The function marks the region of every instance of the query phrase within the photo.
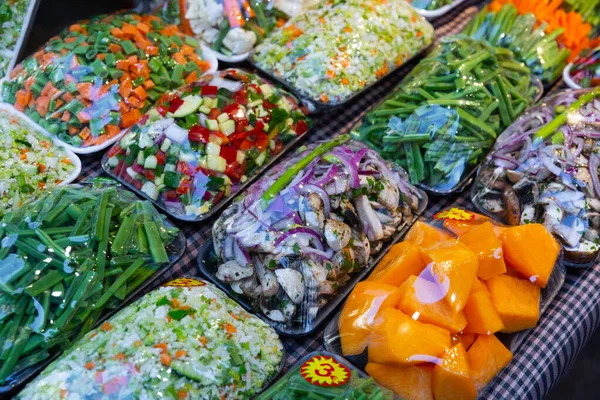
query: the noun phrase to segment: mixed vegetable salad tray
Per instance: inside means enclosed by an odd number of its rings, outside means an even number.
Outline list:
[[[342,135],[331,140],[300,149],[296,155],[279,164],[253,185],[225,210],[213,226],[213,241],[205,245],[199,255],[200,271],[248,309],[256,312],[284,335],[299,336],[313,332],[334,310],[357,282],[364,278],[372,266],[387,250],[390,244],[399,239],[425,209],[427,202],[426,194],[410,185],[405,172],[385,162],[373,151],[358,142],[348,142],[348,135]]]
[[[525,224],[537,222],[542,223],[557,237],[564,247],[566,261],[572,265],[587,266],[595,261],[600,251],[600,184],[598,180],[599,157],[597,140],[600,136],[597,121],[600,110],[600,89],[574,90],[564,91],[548,97],[538,106],[532,108],[499,137],[494,149],[480,168],[472,192],[472,202],[483,212],[511,225]]]
[[[58,142],[42,133],[21,114],[8,105],[0,104],[0,162],[2,167],[0,171],[0,219],[8,212],[14,211],[24,203],[33,198],[56,186],[65,185],[72,182],[79,174],[81,170],[81,160],[73,153],[63,148]]]
[[[247,313],[213,285],[193,278],[180,278],[152,291],[105,322],[101,326],[85,335],[58,359],[47,368],[18,395],[18,399],[76,398],[81,399],[111,398],[116,399],[134,398],[201,399],[250,399],[281,371],[285,357],[282,344],[274,331],[259,319]]]
[[[249,59],[254,66],[291,89],[317,107],[339,105],[352,97],[422,52],[434,41],[434,28],[408,4],[402,0],[394,0],[383,2],[376,0],[344,0],[328,4],[324,4],[289,20],[285,25],[275,31],[253,51]],[[371,28],[374,23],[378,28]]]
[[[570,87],[574,89],[578,89],[599,86],[600,84],[600,61],[599,56],[600,48],[596,47],[596,48],[587,50],[581,53],[580,56],[564,68],[563,75],[564,82]]]
[[[518,348],[562,286],[567,273],[561,263],[560,246],[548,231],[540,224],[511,227],[502,226],[487,217],[455,208],[437,213],[431,223],[417,221],[402,242],[392,247],[366,280],[357,284],[339,314],[330,321],[324,332],[325,348],[346,357],[365,370],[380,384],[391,389],[402,398],[425,398],[448,399],[453,398],[474,399],[482,393],[498,372],[506,366]]]
[[[230,69],[208,75],[180,90],[163,96],[142,122],[134,126],[103,158],[102,165],[105,171],[138,193],[149,199],[174,218],[191,221],[200,221],[212,216],[241,191],[259,174],[271,165],[307,132],[309,121],[296,98],[254,74],[240,70]]]
[[[54,356],[85,334],[113,311],[132,298],[178,260],[185,250],[186,240],[178,229],[163,219],[148,201],[139,201],[135,195],[110,183],[99,182],[92,185],[72,185],[56,188],[40,199],[26,204],[16,211],[8,214],[0,221],[1,247],[0,252],[0,339],[2,346],[0,376],[0,391],[5,392],[22,383],[38,372]]]
[[[9,73],[14,67],[25,43],[38,7],[41,0],[12,0],[10,1],[3,1],[0,5],[0,79]]]
[[[395,162],[407,170],[411,183],[437,194],[445,194],[462,190],[468,183],[477,166],[491,148],[497,136],[529,105],[541,97],[543,89],[538,79],[530,73],[528,69],[514,59],[511,52],[491,46],[463,35],[455,35],[443,38],[437,48],[425,58],[403,80],[386,99],[367,113],[362,124],[352,129],[352,136],[367,144],[385,158]]]
[[[184,35],[174,26],[166,25],[157,17],[128,14],[117,14],[109,16],[101,16],[72,25],[59,36],[53,38],[42,48],[19,64],[11,73],[10,78],[2,83],[2,100],[26,114],[48,132],[58,138],[69,149],[78,153],[91,153],[105,148],[119,139],[123,131],[138,122],[146,111],[167,91],[194,81],[207,72],[216,71],[217,64],[211,51],[201,47],[195,39]]]

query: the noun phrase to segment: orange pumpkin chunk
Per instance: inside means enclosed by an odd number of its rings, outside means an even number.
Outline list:
[[[487,291],[480,290],[471,294],[464,310],[464,313],[468,322],[464,331],[468,333],[485,334],[489,335],[504,329],[504,324],[500,316],[494,307],[493,303]]]
[[[399,397],[403,399],[414,400],[433,400],[432,383],[432,377],[433,367],[428,365],[400,367],[369,362],[364,370],[379,384],[393,391]]]
[[[367,346],[369,336],[373,328],[373,321],[380,309],[387,307],[395,307],[400,295],[399,289],[393,286],[377,282],[364,281],[357,284],[343,307],[339,320],[339,329],[343,354],[346,355],[354,355],[361,354]]]
[[[463,310],[467,301],[475,279],[478,267],[478,259],[474,252],[464,245],[454,239],[449,241],[441,242],[435,246],[427,249],[422,253],[422,257],[427,264],[426,270],[431,268],[431,273],[438,284],[453,312],[457,313]]]
[[[506,272],[506,268],[502,250],[502,243],[495,234],[492,224],[488,221],[470,230],[459,237],[459,241],[471,249],[478,256],[479,266],[477,272],[477,276],[482,279],[486,280]]]
[[[400,295],[400,299],[396,307],[404,313],[421,322],[435,325],[448,330],[454,334],[463,330],[467,324],[467,320],[463,312],[454,313],[444,298],[437,299],[436,297],[432,297],[432,292],[440,291],[435,283],[413,275],[406,280],[399,289]]]
[[[400,286],[410,275],[417,275],[422,271],[425,266],[420,255],[420,249],[410,242],[403,242],[393,246],[387,254],[381,260],[371,274],[368,279],[370,281],[380,282],[396,286]]]
[[[403,366],[425,362],[442,355],[446,348],[450,346],[450,333],[446,330],[429,324],[425,324],[417,321],[394,308],[384,308],[376,319],[374,329],[369,338],[368,349],[369,361],[386,364],[392,364]]]
[[[477,392],[473,381],[470,376],[470,368],[468,362],[467,353],[463,345],[460,343],[451,348],[447,349],[440,364],[436,364],[433,371],[433,381],[432,385],[435,400],[475,400],[477,396]]]
[[[481,214],[475,213],[469,210],[469,213],[473,214],[474,218],[470,220],[459,220],[447,218],[445,219],[443,224],[444,228],[450,231],[455,235],[460,236],[466,233],[485,222],[489,221],[490,218]]]
[[[486,282],[491,298],[494,307],[497,311],[504,324],[504,328],[500,331],[506,333],[511,333],[534,327],[537,323],[539,316],[540,288],[529,281],[506,275],[501,275]]]
[[[497,339],[495,335],[480,335],[467,352],[469,363],[471,370],[471,376],[478,392],[483,390],[493,379],[512,359],[512,353]]]
[[[404,242],[410,242],[417,246],[424,248],[426,248],[434,245],[441,241],[452,239],[454,238],[451,234],[424,222],[416,221],[404,238]]]
[[[454,345],[460,343],[463,345],[466,350],[468,350],[476,339],[477,335],[471,333],[467,333],[463,332],[461,333],[452,335],[451,340],[452,338],[452,344]]]
[[[507,264],[520,272],[523,276],[542,288],[546,286],[554,267],[560,250],[560,245],[542,224],[528,224],[508,228],[501,235],[505,260]]]

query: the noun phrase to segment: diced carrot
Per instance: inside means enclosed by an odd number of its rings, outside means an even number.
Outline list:
[[[189,45],[185,44],[184,43],[181,47],[180,51],[185,55],[193,54],[195,51],[193,47]]]
[[[127,71],[129,70],[129,61],[127,60],[117,60],[116,63],[116,68],[120,70]]]
[[[175,358],[179,359],[180,358],[185,357],[187,355],[187,351],[183,350],[177,350],[175,354]]]
[[[71,125],[68,125],[68,133],[72,136],[76,135],[79,131],[79,129],[78,128]]]
[[[60,399],[65,399],[68,395],[69,393],[67,389],[65,389],[61,388],[60,391]]]
[[[173,59],[179,64],[186,64],[187,62],[186,58],[185,57],[182,52],[178,52],[174,54],[173,55]]]
[[[84,368],[88,369],[89,370],[94,369],[95,367],[95,363],[91,361],[87,362],[84,366]]]
[[[32,98],[32,93],[22,89],[16,92],[16,99],[15,108],[20,111],[24,111],[29,102]]]
[[[86,127],[79,133],[79,137],[84,140],[90,138],[91,134],[91,130],[87,127]]]
[[[128,23],[123,23],[123,24],[121,28],[124,37],[128,38],[132,38],[136,35],[138,31],[137,31],[136,27]]]
[[[35,81],[35,77],[32,76],[26,79],[25,79],[24,83],[24,87],[26,91],[30,91],[31,89],[31,87]]]
[[[140,108],[140,106],[142,103],[139,99],[133,96],[131,96],[126,99],[126,100],[129,105],[135,108]]]
[[[142,101],[144,101],[147,97],[147,93],[145,89],[141,86],[137,86],[134,90],[133,88],[133,95]]]
[[[233,325],[229,323],[224,323],[224,327],[225,331],[229,333],[230,334],[236,333],[237,331],[237,330],[234,325]]]
[[[87,124],[90,120],[90,118],[86,111],[81,111],[75,115],[77,116],[77,117],[80,122],[85,124],[86,122]]]
[[[71,102],[74,98],[74,96],[69,92],[65,92],[62,96],[63,100],[66,102]]]
[[[124,114],[130,111],[130,107],[123,101],[122,101],[118,103],[119,107],[119,110],[121,114]]]
[[[92,139],[91,140],[91,145],[99,145],[103,143],[107,140],[108,140],[108,136],[106,135],[101,135],[97,137]]]
[[[105,126],[105,131],[107,136],[109,137],[113,137],[117,135],[120,131],[120,128],[116,125],[109,124]]]
[[[202,336],[199,338],[199,342],[204,346],[208,343],[208,339],[204,336]]]
[[[149,90],[153,89],[155,85],[155,84],[151,79],[147,79],[143,84],[144,89]]]
[[[150,32],[150,26],[142,22],[141,22],[137,24],[136,27],[138,30],[139,31],[145,35]]]
[[[116,355],[112,357],[112,359],[120,361],[123,361],[126,357],[124,353],[120,353],[116,354]]]
[[[111,322],[106,321],[101,325],[100,330],[105,331],[103,332],[107,332],[113,329],[112,325],[109,323]]]
[[[161,353],[166,353],[167,351],[168,346],[167,343],[158,343],[160,344],[155,344],[153,347],[161,350]]]
[[[155,56],[159,54],[159,52],[158,47],[151,45],[145,49],[146,54],[149,56]]]
[[[66,122],[68,122],[69,121],[71,117],[71,113],[67,110],[65,110],[61,118],[61,121]]]
[[[172,36],[178,33],[179,32],[177,27],[174,25],[167,25],[167,26],[162,29],[161,29],[159,33],[166,36]]]
[[[208,61],[200,60],[196,60],[194,61],[199,68],[202,72],[208,71],[211,67],[211,65]]]
[[[130,65],[137,63],[138,63],[139,60],[137,55],[131,55],[133,56],[129,56],[127,59]]]
[[[74,24],[69,27],[69,32],[81,32],[83,29],[81,25],[79,24]]]
[[[188,392],[188,391],[182,389],[182,390],[177,391],[177,396],[179,400],[183,400],[187,398]]]
[[[120,28],[116,27],[115,27],[110,30],[111,35],[119,39],[123,37],[123,32]]]
[[[148,40],[142,37],[140,37],[135,40],[135,44],[139,49],[144,50],[150,46],[151,46],[152,43]]]
[[[119,52],[121,52],[122,49],[120,45],[113,43],[111,43],[108,48],[111,53],[115,54]]]
[[[50,99],[48,96],[41,96],[36,99],[35,104],[36,110],[43,118],[47,115],[49,107]]]
[[[119,93],[124,99],[129,97],[133,89],[133,85],[131,81],[132,80],[126,80],[120,85],[119,89]]]
[[[138,109],[134,109],[124,114],[123,115],[121,119],[121,127],[126,128],[128,128],[132,126],[141,119],[142,115],[140,111]]]
[[[37,162],[38,169],[40,173],[42,173],[46,170],[46,166],[44,164],[38,163]]]
[[[172,357],[167,354],[161,354],[160,358],[161,362],[162,363],[167,366],[171,366],[170,365],[172,361]]]
[[[173,308],[179,308],[181,304],[180,303],[178,299],[177,298],[173,298],[171,301],[171,304]]]
[[[90,83],[79,83],[77,84],[76,85],[77,89],[82,98],[89,100],[91,99],[91,90],[92,84]]]
[[[328,95],[326,93],[322,93],[319,98],[320,98],[321,101],[327,103],[329,99],[328,100]]]
[[[64,43],[71,43],[76,41],[78,39],[75,37],[69,37],[64,39]]]

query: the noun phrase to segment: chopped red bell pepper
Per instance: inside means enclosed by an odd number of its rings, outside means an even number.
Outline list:
[[[266,100],[263,100],[263,108],[266,110],[270,110],[278,107],[274,104]]]
[[[213,108],[208,115],[208,119],[212,119],[216,120],[219,115],[223,113],[218,109],[217,108]]]
[[[262,94],[262,91],[258,85],[254,84],[250,84],[247,86],[255,90],[258,94]]]
[[[202,86],[201,93],[204,96],[216,96],[218,92],[218,87],[216,86],[212,86],[208,85],[206,86]]]
[[[216,194],[213,200],[213,204],[217,204],[224,196],[224,192],[220,191],[217,195]]]
[[[180,184],[176,190],[176,192],[180,195],[182,195],[186,193],[191,190],[192,185],[190,179],[186,177],[180,182]]]
[[[259,150],[264,151],[269,144],[270,140],[268,136],[266,134],[262,133],[256,133],[256,146]]]
[[[198,125],[194,125],[189,129],[188,138],[191,142],[202,143],[208,143],[211,131],[209,129]]]
[[[237,149],[232,146],[221,146],[220,152],[220,156],[224,158],[228,163],[235,162],[237,158]]]
[[[308,129],[308,125],[305,120],[300,120],[295,124],[294,129],[294,131],[299,135],[301,135],[305,133]]]
[[[177,166],[177,172],[181,173],[188,176],[193,176],[194,173],[193,168],[190,167],[189,164],[183,161],[178,161]]]
[[[159,151],[156,153],[157,163],[160,165],[165,165],[167,156],[165,152],[161,151]]]
[[[170,191],[166,191],[163,193],[163,197],[165,201],[173,201],[178,200],[179,196],[176,190],[168,190]]]
[[[237,103],[233,103],[223,107],[222,111],[228,113],[231,117],[232,113],[233,113],[239,109],[239,105]]]
[[[226,167],[225,174],[229,177],[230,177],[233,182],[238,183],[241,178],[244,174],[245,167],[244,169],[239,163],[235,162],[232,163],[228,163]]]
[[[248,101],[247,96],[247,88],[243,88],[238,91],[234,93],[234,101],[239,104],[243,105],[247,105]]]
[[[170,105],[168,109],[168,111],[172,113],[176,112],[179,108],[184,102],[180,97],[176,97],[171,100]]]
[[[156,179],[155,171],[151,169],[146,169],[144,172],[144,174],[147,180],[154,181],[155,177]]]
[[[163,106],[165,105],[161,105],[157,107],[157,111],[161,116],[165,117],[168,111],[167,107]]]
[[[117,154],[121,153],[122,150],[119,144],[115,144],[108,152],[107,155],[109,158],[112,157],[116,156]]]

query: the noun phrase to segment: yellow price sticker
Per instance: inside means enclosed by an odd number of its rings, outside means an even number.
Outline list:
[[[308,382],[316,386],[331,387],[340,386],[346,384],[350,378],[350,370],[345,366],[337,362],[334,358],[326,356],[314,356],[303,364],[300,370],[301,376]]]
[[[196,279],[188,278],[178,278],[176,279],[171,281],[163,285],[165,287],[197,287],[204,286],[207,284],[204,282]]]
[[[469,221],[474,219],[475,215],[468,211],[458,208],[450,208],[450,209],[439,212],[434,215],[434,219],[438,220],[447,219],[459,221]]]

